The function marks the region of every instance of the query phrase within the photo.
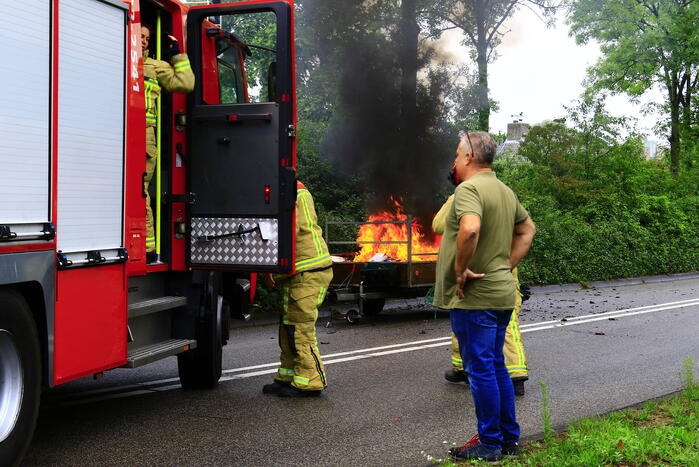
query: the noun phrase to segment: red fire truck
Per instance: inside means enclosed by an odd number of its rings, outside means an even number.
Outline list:
[[[35,0],[31,2],[14,2],[0,14],[0,55],[4,60],[0,77],[0,465],[16,464],[28,447],[35,425],[41,392],[54,386],[119,367],[133,368],[177,354],[180,379],[184,388],[211,388],[220,380],[222,347],[227,342],[229,311],[240,315],[249,302],[254,272],[292,272],[294,263],[295,145],[296,108],[292,0],[267,0],[190,7],[176,0]],[[148,264],[145,249],[145,111],[141,25],[151,26],[151,53],[166,60],[166,35],[174,36],[190,59],[197,83],[192,94],[161,94],[157,127],[159,161],[150,192],[156,227],[157,261]]]

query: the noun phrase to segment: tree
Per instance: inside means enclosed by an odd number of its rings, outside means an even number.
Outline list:
[[[696,27],[699,22],[699,4],[692,0],[574,0],[570,5],[569,23],[578,43],[587,43],[591,38],[600,42],[603,56],[590,71],[592,81],[590,92],[604,89],[639,97],[657,84],[664,88],[669,121],[670,165],[674,174],[679,172],[682,136],[697,122],[692,113],[693,97],[699,84],[699,35]]]
[[[488,65],[495,57],[495,50],[506,33],[503,29],[503,25],[521,5],[532,5],[537,7],[547,16],[554,14],[557,7],[552,0],[436,0],[432,2],[426,2],[426,6],[430,8],[432,17],[427,21],[431,23],[432,34],[438,35],[442,32],[451,29],[461,29],[465,35],[464,43],[474,49],[478,73],[478,85],[477,89],[479,130],[489,131],[489,119],[491,108],[488,85]]]

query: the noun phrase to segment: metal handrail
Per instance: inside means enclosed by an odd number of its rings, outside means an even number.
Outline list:
[[[408,287],[413,287],[413,285],[424,285],[422,284],[413,284],[413,279],[412,275],[413,269],[413,256],[433,256],[438,254],[438,252],[430,253],[412,253],[412,239],[413,227],[412,229],[413,216],[409,215],[405,221],[369,221],[365,222],[355,221],[332,221],[326,219],[325,234],[326,245],[350,245],[373,244],[407,244],[407,275]],[[407,239],[403,241],[330,241],[329,236],[329,225],[377,225],[379,224],[406,224],[407,232]]]

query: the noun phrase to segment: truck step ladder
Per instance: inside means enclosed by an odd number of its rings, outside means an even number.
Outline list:
[[[128,307],[128,315],[129,319],[135,318],[141,316],[166,310],[180,307],[186,305],[187,301],[186,297],[174,296],[165,296],[157,298],[130,303]]]
[[[127,363],[124,367],[131,368],[139,367],[153,362],[160,359],[178,354],[188,350],[196,348],[196,340],[186,339],[170,339],[136,349],[128,354]]]

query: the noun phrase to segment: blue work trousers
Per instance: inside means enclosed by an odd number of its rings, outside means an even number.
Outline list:
[[[506,331],[511,315],[512,310],[476,310],[452,309],[451,314],[452,329],[457,338],[465,369],[469,374],[469,381],[476,412],[480,442],[490,448],[500,448],[504,442],[518,441],[520,434],[520,429],[516,419],[514,392],[513,386],[504,362],[503,349]]]

